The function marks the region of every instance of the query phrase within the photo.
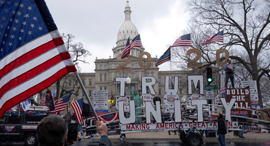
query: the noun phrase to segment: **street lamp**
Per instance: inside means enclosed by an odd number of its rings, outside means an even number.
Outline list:
[[[126,79],[126,83],[129,84],[131,83],[131,78],[127,77]]]

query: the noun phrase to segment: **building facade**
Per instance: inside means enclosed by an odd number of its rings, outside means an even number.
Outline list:
[[[159,71],[159,68],[154,65],[158,58],[152,57],[149,62],[149,58],[145,57],[139,58],[140,54],[145,51],[145,47],[137,47],[132,49],[129,56],[130,60],[130,63],[125,64],[125,68],[129,68],[129,70],[117,70],[121,64],[124,64],[129,59],[121,59],[121,54],[125,48],[128,37],[131,40],[139,34],[138,30],[131,20],[131,9],[127,0],[124,14],[125,12],[125,20],[118,32],[117,37],[116,46],[112,50],[113,54],[113,58],[103,59],[95,59],[95,73],[79,73],[83,83],[89,96],[91,101],[93,101],[93,92],[96,90],[108,90],[108,98],[116,101],[120,96],[120,82],[116,82],[116,78],[124,78],[131,77],[131,89],[138,91],[139,95],[141,95],[142,77],[153,77],[156,79],[156,83],[153,87],[156,94],[151,96],[158,96],[163,99],[165,92],[165,77],[170,75],[169,87],[172,88],[175,76],[178,76],[179,79],[178,84],[178,90],[177,94],[180,98],[184,97],[188,97],[187,92],[187,76],[198,73],[193,70],[179,71]],[[67,77],[68,78],[67,85],[65,88],[70,89],[79,87],[79,85],[75,78],[74,74],[68,74]],[[74,97],[76,100],[83,97],[86,104],[87,102],[86,97],[80,88],[77,95],[72,95],[70,102]],[[129,99],[130,95],[129,90],[126,85],[125,94]],[[150,68],[144,69],[140,66],[149,64]],[[54,83],[51,87],[52,91],[56,88]],[[142,64],[139,63],[141,60]],[[195,92],[197,90],[194,88]]]

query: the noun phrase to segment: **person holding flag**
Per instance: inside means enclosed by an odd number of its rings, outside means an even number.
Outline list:
[[[49,109],[50,111],[54,110],[55,106],[54,108],[54,104],[51,92],[49,89],[47,89],[46,94],[46,99],[45,104]]]

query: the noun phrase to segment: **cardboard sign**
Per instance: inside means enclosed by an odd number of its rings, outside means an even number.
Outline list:
[[[250,97],[250,90],[247,88],[227,88],[226,91],[226,101],[228,102],[232,99],[236,99],[234,106],[234,107],[239,108],[244,108],[242,109],[248,108],[248,110],[251,106]],[[238,113],[240,113],[240,111],[244,111],[246,110],[236,110],[238,109],[234,110],[234,108],[231,113],[231,114],[236,115],[234,111],[239,111]],[[243,116],[249,116],[246,114],[241,114]],[[247,110],[245,113],[249,113]],[[238,115],[236,116],[240,116],[240,114],[236,114]]]
[[[151,102],[153,105],[153,96],[150,94],[145,94],[147,95],[143,95],[140,97],[143,101],[142,105],[141,106],[141,107],[145,107],[145,102]]]
[[[97,113],[101,113],[108,112],[108,90],[94,90],[93,97],[93,101],[94,109]]]
[[[187,129],[195,127],[199,129],[209,129],[213,130],[218,128],[218,123],[216,122],[200,122],[196,123],[194,122],[190,122],[188,123],[168,123],[150,124],[133,124],[121,125],[121,130],[130,131],[137,131],[146,132],[156,130],[177,130],[179,127],[180,125],[181,129],[187,130]],[[226,125],[227,128],[238,127],[238,122],[227,122]]]
[[[126,97],[119,97],[117,100],[116,105],[116,107],[119,111],[119,102],[123,102],[124,111],[126,112],[129,111],[130,107],[129,103],[129,99]]]
[[[256,80],[251,80],[253,81],[242,81],[241,84],[242,88],[244,88],[249,87],[250,91],[250,95],[251,105],[253,108],[257,108],[259,106],[259,102],[258,93],[257,84]]]

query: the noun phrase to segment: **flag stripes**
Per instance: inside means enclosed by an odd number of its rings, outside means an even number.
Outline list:
[[[83,123],[82,114],[82,107],[81,108],[80,103],[82,106],[83,99],[83,98],[80,99],[72,103],[71,105],[73,109],[77,119],[78,124],[82,124]]]
[[[72,93],[69,94],[59,99],[58,101],[55,105],[55,109],[49,112],[54,113],[55,113],[59,112],[64,111],[69,101],[72,94]]]
[[[169,47],[163,55],[157,60],[155,65],[157,66],[167,61],[171,60],[171,50],[170,52],[171,47]]]
[[[34,1],[36,2],[29,1],[17,0],[18,5],[9,5],[9,1],[5,1],[1,6],[1,8],[20,13],[22,16],[18,15],[9,15],[3,11],[0,12],[2,16],[6,16],[6,19],[1,19],[0,23],[4,24],[1,33],[4,32],[7,37],[0,37],[0,49],[1,47],[0,56],[0,118],[4,113],[4,112],[12,107],[46,88],[63,76],[70,72],[75,72],[76,68],[71,59],[70,55],[66,49],[63,41],[52,18],[44,0]],[[35,19],[25,19],[21,17],[27,14]],[[13,31],[5,31],[9,28],[20,28],[20,30],[13,29]],[[24,5],[24,7],[19,7],[19,5]],[[15,38],[17,39],[10,39]]]
[[[223,30],[213,36],[209,38],[202,42],[202,46],[207,45],[205,44],[209,44],[215,42],[223,42]]]
[[[190,34],[186,34],[186,35],[181,36],[176,40],[172,46],[172,47],[185,46],[191,46],[191,38]]]

